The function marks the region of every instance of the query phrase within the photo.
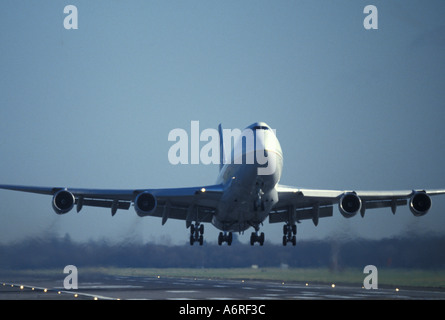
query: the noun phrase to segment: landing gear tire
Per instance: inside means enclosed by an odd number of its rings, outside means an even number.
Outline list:
[[[287,236],[283,236],[283,246],[286,246],[288,242],[291,242],[294,247],[296,244],[296,236],[292,236],[291,239],[288,239]]]
[[[250,240],[251,247],[252,246],[257,242],[261,245],[259,246],[263,246],[265,237],[263,232],[262,231],[260,235],[258,235],[258,232],[252,232]]]
[[[218,245],[222,246],[222,243],[227,242],[228,246],[231,246],[233,238],[232,232],[220,232],[218,238]]]
[[[196,240],[194,236],[195,235],[190,235],[190,245],[194,245],[195,241],[196,242],[200,243],[198,244],[202,246],[203,244],[203,237],[201,234]]]
[[[203,241],[204,225],[200,224],[201,223],[196,223],[194,226],[193,223],[190,227],[190,245],[194,245],[195,242],[198,242],[201,246],[203,245]]]
[[[295,224],[291,225],[289,224],[287,224],[283,226],[283,231],[284,235],[283,236],[283,246],[286,246],[288,242],[291,242],[294,247],[296,244],[296,235],[297,231],[296,226]]]

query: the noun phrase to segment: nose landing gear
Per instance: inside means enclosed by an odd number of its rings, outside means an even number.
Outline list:
[[[259,182],[258,180],[256,184],[256,188],[255,192],[256,194],[256,198],[254,201],[253,205],[253,209],[255,212],[258,211],[264,211],[265,209],[265,207],[263,197],[264,193],[262,189],[264,186],[264,182]]]
[[[263,232],[262,231],[259,235],[258,232],[252,232],[250,240],[251,247],[252,246],[257,242],[261,245],[259,246],[263,246],[265,237]]]
[[[255,230],[256,231],[251,233],[250,242],[251,246],[252,246],[257,242],[261,245],[259,246],[263,246],[265,237],[263,232],[262,231],[259,235],[259,225],[256,225],[254,226]]]

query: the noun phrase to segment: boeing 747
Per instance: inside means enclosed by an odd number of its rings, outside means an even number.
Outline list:
[[[344,217],[349,218],[359,213],[363,217],[368,209],[388,207],[394,214],[398,206],[408,205],[411,212],[416,216],[424,216],[432,206],[431,196],[445,194],[445,189],[423,190],[379,191],[331,190],[305,189],[280,184],[283,164],[283,153],[275,132],[266,123],[258,122],[246,128],[239,138],[238,144],[242,148],[232,147],[229,159],[224,158],[225,153],[221,126],[219,126],[220,170],[215,184],[181,188],[145,189],[92,189],[61,187],[42,187],[11,185],[0,185],[0,189],[6,189],[48,195],[52,195],[52,207],[57,214],[66,214],[75,207],[78,213],[85,206],[110,208],[113,217],[118,210],[128,210],[132,205],[140,217],[160,217],[164,226],[168,219],[184,220],[187,228],[190,228],[190,244],[198,243],[203,245],[204,223],[210,223],[220,230],[218,244],[226,243],[231,246],[233,232],[242,233],[252,227],[254,231],[250,237],[251,246],[257,243],[264,245],[264,232],[259,233],[261,224],[268,218],[270,223],[283,223],[283,245],[290,243],[296,245],[297,222],[308,219],[317,226],[320,218],[333,216],[334,205]],[[248,140],[249,137],[254,137],[250,144]]]

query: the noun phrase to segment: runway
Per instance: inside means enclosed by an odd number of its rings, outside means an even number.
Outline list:
[[[440,289],[394,288],[365,289],[359,286],[355,286],[339,284],[322,284],[270,281],[191,278],[157,277],[142,277],[98,275],[86,279],[80,278],[77,290],[66,290],[63,286],[63,279],[46,278],[38,279],[26,278],[9,281],[2,279],[0,287],[0,300],[125,300],[221,300],[225,301],[236,300],[252,300],[256,301],[281,300],[387,300],[393,299],[402,300],[408,299],[423,300],[445,300],[445,291]]]

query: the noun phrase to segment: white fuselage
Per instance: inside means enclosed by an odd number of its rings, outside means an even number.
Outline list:
[[[283,162],[283,156],[280,144],[273,130],[264,123],[256,123],[245,129],[258,133],[254,135],[254,143],[248,143],[240,137],[238,142],[244,145],[239,150],[236,143],[231,153],[231,159],[221,169],[217,182],[224,185],[224,191],[213,219],[212,224],[218,229],[229,232],[241,232],[251,227],[257,228],[266,218],[272,208],[278,201],[278,194],[275,188],[281,178]]]

